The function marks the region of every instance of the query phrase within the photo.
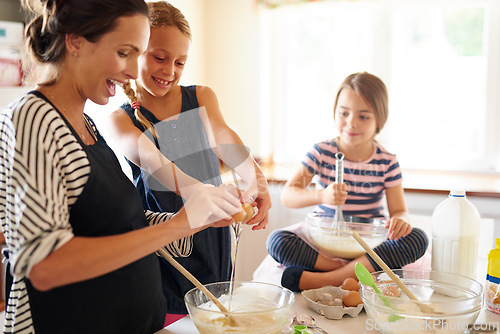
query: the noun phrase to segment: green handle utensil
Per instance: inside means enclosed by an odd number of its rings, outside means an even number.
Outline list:
[[[310,334],[307,330],[307,326],[303,325],[297,325],[293,327],[294,331],[294,334]]]
[[[386,306],[396,311],[399,309],[395,309],[390,302],[382,293],[375,283],[373,277],[363,264],[357,262],[355,265],[355,273],[359,281],[365,285],[372,287],[377,294]],[[394,322],[401,319],[405,318],[397,315],[391,314],[389,317],[389,322]]]

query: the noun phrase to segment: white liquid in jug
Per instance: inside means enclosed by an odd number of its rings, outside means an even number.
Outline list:
[[[467,200],[464,191],[456,190],[452,190],[449,197],[438,205],[435,209],[433,215],[433,224],[432,228],[433,232],[432,247],[432,269],[434,270],[463,275],[476,280],[477,259],[478,253],[478,242],[480,227],[480,217],[478,212],[472,203]]]
[[[477,238],[460,238],[459,240],[455,240],[433,237],[432,242],[432,269],[466,276],[475,279],[477,263],[478,247],[478,242]]]

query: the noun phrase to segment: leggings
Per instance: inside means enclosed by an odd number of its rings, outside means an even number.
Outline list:
[[[316,271],[314,267],[319,253],[315,250],[293,232],[282,230],[276,230],[271,233],[267,240],[267,248],[270,255],[278,262],[286,267],[282,277],[282,285],[287,288],[295,292],[301,291],[298,286],[303,270]],[[374,252],[392,269],[399,269],[406,265],[414,262],[424,255],[428,247],[429,241],[424,231],[418,228],[413,228],[410,234],[397,240],[387,240],[378,246],[374,248]],[[369,254],[365,254],[376,271],[382,270],[375,261],[371,258]]]

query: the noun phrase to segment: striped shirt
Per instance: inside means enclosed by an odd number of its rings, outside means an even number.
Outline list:
[[[0,116],[0,223],[7,242],[9,259],[13,276],[13,282],[6,307],[4,333],[35,333],[33,326],[28,295],[24,278],[29,276],[31,269],[51,253],[72,239],[74,235],[69,220],[70,209],[82,192],[88,180],[90,172],[90,164],[85,152],[61,115],[51,104],[33,94],[28,94],[13,102],[5,108]],[[157,223],[169,219],[170,215],[164,214],[160,216],[148,212],[146,216],[151,223]],[[98,134],[94,124],[86,115],[86,124],[93,134]]]
[[[381,146],[374,141],[374,150],[369,160],[357,162],[344,159],[344,181],[348,186],[348,194],[346,202],[342,207],[344,215],[364,217],[370,218],[375,217],[386,217],[383,204],[385,189],[393,187],[402,183],[402,176],[400,167],[395,155],[388,152]],[[318,177],[318,187],[325,188],[330,184],[335,182],[336,166],[336,160],[335,155],[339,150],[337,144],[333,139],[315,144],[313,148],[308,152],[302,163],[309,171]],[[315,208],[321,212],[335,213],[335,206],[323,204]]]

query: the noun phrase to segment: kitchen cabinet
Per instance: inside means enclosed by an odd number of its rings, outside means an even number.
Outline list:
[[[20,0],[0,0],[0,20],[20,22],[24,22],[25,18],[25,14],[21,8]]]
[[[20,0],[0,0],[0,21],[19,22],[25,22],[25,13],[21,10]],[[11,102],[11,101],[20,96],[30,89],[27,87],[0,87],[0,109],[2,109]],[[16,49],[22,47],[23,43],[21,39],[19,42],[17,37],[15,45]],[[3,45],[4,48],[12,47],[14,45]],[[4,35],[4,44],[5,42],[5,37],[10,37]],[[10,39],[7,40],[11,41]]]

